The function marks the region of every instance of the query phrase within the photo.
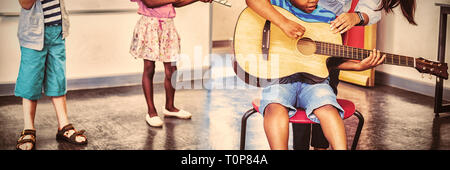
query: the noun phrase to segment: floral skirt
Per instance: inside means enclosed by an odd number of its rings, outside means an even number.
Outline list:
[[[152,17],[142,16],[136,25],[134,30],[133,37],[130,49],[132,56],[136,58],[142,58],[147,60],[165,62],[177,62],[180,51],[180,39],[177,31],[176,30],[174,22],[172,18],[158,18]]]

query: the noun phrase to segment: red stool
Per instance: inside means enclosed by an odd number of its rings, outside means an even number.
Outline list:
[[[358,125],[352,145],[351,150],[355,150],[357,146],[364,122],[364,118],[363,118],[362,114],[357,111],[353,102],[346,100],[342,99],[338,99],[337,101],[344,110],[344,119],[346,119],[354,115],[359,119]],[[252,101],[253,108],[248,111],[243,115],[241,127],[241,138],[240,149],[243,150],[245,149],[246,132],[246,128],[247,120],[249,117],[255,113],[259,112],[260,100],[261,99],[256,99]],[[305,110],[301,109],[297,109],[297,110],[296,114],[288,121],[291,123],[314,124],[316,123],[312,121],[308,118],[307,118]]]

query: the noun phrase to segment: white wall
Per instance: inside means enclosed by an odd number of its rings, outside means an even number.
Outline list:
[[[241,11],[247,7],[245,0],[230,0],[228,1],[232,4],[231,8],[215,3],[213,5],[213,28],[212,39],[213,41],[218,40],[232,40],[234,33],[235,25]]]
[[[438,46],[439,22],[439,7],[435,6],[436,2],[450,3],[450,0],[417,0],[417,10],[415,15],[418,26],[412,26],[404,18],[400,9],[398,8],[394,10],[395,14],[384,14],[383,18],[378,25],[377,48],[383,51],[396,54],[414,57],[421,57],[435,61],[437,60]],[[399,77],[427,84],[434,86],[436,80],[434,76],[430,81],[428,74],[423,78],[416,70],[403,67],[388,65],[384,65],[377,68],[377,71],[384,72]],[[450,37],[450,21],[448,21],[446,55],[446,63],[450,63]],[[445,88],[450,88],[450,81],[446,80],[444,83]]]
[[[71,14],[70,19],[71,25],[70,34],[66,42],[67,52],[67,79],[90,78],[131,74],[138,74],[142,72],[142,61],[132,58],[129,52],[133,29],[140,16],[134,12],[127,12],[123,13],[87,14]],[[202,67],[209,66],[209,57],[204,57],[209,54],[210,48],[210,10],[208,4],[196,3],[190,6],[176,9],[177,13],[175,20],[176,26],[181,37],[182,53],[190,57],[180,63],[192,63],[189,59],[194,61],[194,47],[200,47],[197,53],[202,55],[203,65],[197,67]],[[14,83],[17,77],[20,61],[20,49],[17,36],[18,17],[0,17],[0,84]],[[19,11],[18,5],[17,1],[7,0],[9,1],[1,1],[0,5],[3,9],[8,5],[11,10],[1,11],[2,12]],[[122,6],[123,0],[108,1],[112,3],[117,1],[117,5],[102,6],[96,1],[91,1],[95,8],[87,8],[90,9],[114,9],[118,6]],[[68,11],[83,10],[83,6],[72,0],[66,0]],[[126,9],[137,9],[137,4],[129,2]],[[184,64],[178,70],[189,69],[202,69],[188,67]],[[162,71],[163,67],[161,63],[157,63],[157,71]],[[70,4],[74,4],[72,9]]]

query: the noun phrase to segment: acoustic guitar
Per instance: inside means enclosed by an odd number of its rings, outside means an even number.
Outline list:
[[[342,45],[342,38],[340,34],[335,34],[330,31],[330,24],[326,23],[313,23],[305,22],[300,19],[286,10],[275,5],[274,8],[287,18],[300,24],[306,28],[304,35],[298,39],[294,39],[289,37],[279,28],[257,14],[250,8],[245,8],[240,15],[236,25],[234,37],[234,54],[233,63],[235,74],[249,84],[261,87],[276,83],[283,83],[283,79],[292,76],[304,77],[315,82],[319,82],[325,80],[329,75],[329,71],[326,63],[330,56],[356,60],[362,60],[369,57],[371,50],[356,48]],[[440,78],[448,79],[447,64],[435,62],[424,59],[386,53],[381,53],[386,55],[385,64],[416,68],[420,72],[434,75]]]

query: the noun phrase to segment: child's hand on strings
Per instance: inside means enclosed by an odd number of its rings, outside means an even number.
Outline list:
[[[343,13],[337,18],[333,21],[331,21],[331,31],[336,34],[336,33],[340,33],[342,34],[346,32],[356,25],[360,22],[360,19],[357,13]]]
[[[285,34],[291,38],[292,38],[296,39],[301,38],[306,30],[306,28],[301,25],[300,24],[295,22],[288,19],[287,18],[286,22],[282,22],[284,23],[278,26],[283,30],[283,31]]]
[[[381,56],[381,52],[379,50],[373,49],[373,50],[368,58],[366,58],[359,63],[359,70],[365,70],[373,68],[383,63],[386,57],[386,55]]]

